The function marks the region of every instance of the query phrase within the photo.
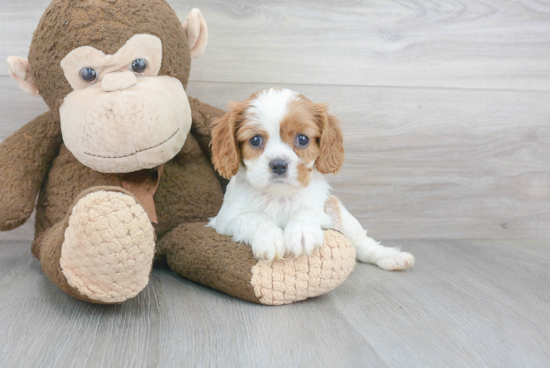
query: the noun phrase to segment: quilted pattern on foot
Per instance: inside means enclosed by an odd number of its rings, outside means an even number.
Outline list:
[[[79,200],[72,209],[62,246],[60,264],[63,273],[70,285],[89,298],[106,303],[119,303],[134,297],[145,288],[149,280],[155,249],[154,229],[143,207],[130,195],[113,191],[98,191],[89,194]]]
[[[288,304],[324,294],[339,286],[348,276],[354,268],[356,254],[352,243],[340,233],[329,229],[325,234],[325,240],[322,248],[316,249],[310,257],[304,255],[296,258],[270,262],[260,261],[252,268],[252,278],[251,283],[254,288],[254,292],[262,304],[273,305]]]

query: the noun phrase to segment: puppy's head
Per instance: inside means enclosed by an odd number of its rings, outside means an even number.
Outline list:
[[[297,93],[287,89],[272,89],[252,94],[247,100],[231,104],[228,112],[214,123],[212,142],[213,163],[217,171],[225,178],[233,177],[241,169],[250,183],[255,187],[267,191],[283,191],[293,188],[305,187],[309,185],[312,173],[315,169],[322,174],[335,173],[340,169],[344,159],[343,139],[339,122],[334,116],[328,114],[326,104],[317,104]]]

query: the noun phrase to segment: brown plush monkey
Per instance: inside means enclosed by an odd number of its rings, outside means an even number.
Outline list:
[[[185,95],[191,59],[203,53],[208,38],[206,24],[200,12],[194,8],[182,25],[165,0],[54,0],[44,14],[34,34],[28,59],[9,57],[8,64],[11,74],[26,92],[43,98],[51,110],[27,124],[0,145],[0,230],[10,230],[24,223],[32,213],[37,195],[35,240],[32,249],[50,280],[70,295],[94,303],[119,303],[134,297],[147,285],[154,258],[166,258],[169,266],[181,276],[250,301],[266,304],[284,304],[325,293],[342,283],[355,265],[355,253],[350,243],[339,232],[327,231],[324,246],[312,256],[269,263],[254,259],[250,247],[242,246],[204,226],[208,218],[216,215],[222,203],[222,187],[210,161],[210,120],[224,113]]]

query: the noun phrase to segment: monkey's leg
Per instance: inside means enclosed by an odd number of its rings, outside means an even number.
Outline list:
[[[338,232],[330,230],[325,232],[325,241],[323,247],[314,251],[312,257],[302,256],[292,259],[271,262],[261,261],[254,258],[250,246],[233,242],[230,237],[217,234],[212,228],[205,228],[206,223],[192,223],[181,225],[170,232],[158,243],[158,249],[166,256],[169,267],[185,278],[190,280],[252,302],[270,305],[278,305],[287,304],[324,294],[339,286],[347,277],[355,266],[355,251],[350,241]]]
[[[120,303],[134,297],[145,288],[148,282],[152,266],[155,247],[154,229],[144,209],[129,192],[117,187],[93,187],[83,192],[77,197],[65,218],[44,232],[33,244],[33,253],[38,258],[47,277],[62,290],[79,299],[95,303],[105,304]]]

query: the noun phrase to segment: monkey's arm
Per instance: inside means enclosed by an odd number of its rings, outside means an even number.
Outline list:
[[[0,144],[0,231],[5,231],[13,229],[23,224],[30,216],[33,211],[36,198],[50,166],[60,146],[62,140],[59,122],[51,111],[39,116],[24,126]]]
[[[221,117],[226,112],[222,110],[209,105],[189,96],[189,98],[192,114],[192,125],[191,132],[195,138],[196,138],[204,152],[211,156],[211,149],[210,144],[212,136],[212,127],[211,129],[212,119]]]

